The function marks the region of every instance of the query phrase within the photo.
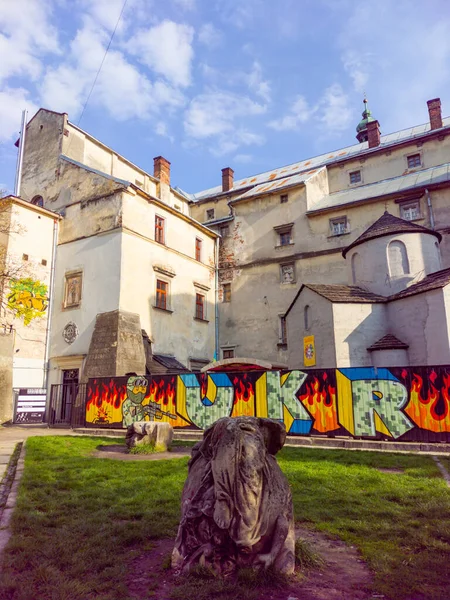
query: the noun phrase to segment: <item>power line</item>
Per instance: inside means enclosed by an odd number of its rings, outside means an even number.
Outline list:
[[[77,126],[79,126],[95,86],[100,73],[109,50],[115,34],[125,9],[128,0],[124,0],[122,8],[115,26],[106,49],[102,60],[88,95],[77,123]]]

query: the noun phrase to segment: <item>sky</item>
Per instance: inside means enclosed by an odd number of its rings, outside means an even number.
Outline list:
[[[192,193],[221,184],[221,168],[233,167],[236,180],[353,144],[366,93],[373,116],[379,120],[382,135],[428,121],[426,100],[441,97],[444,117],[450,113],[450,3],[446,0],[158,0],[126,0],[97,0],[0,0],[0,188],[13,191],[17,153],[14,143],[19,134],[22,109],[28,109],[28,119],[41,107],[69,114],[69,120],[152,174],[154,156],[162,155],[171,162],[172,184]],[[117,22],[117,29],[97,79],[97,74]]]

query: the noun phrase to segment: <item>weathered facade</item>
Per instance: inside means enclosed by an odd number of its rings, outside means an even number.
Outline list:
[[[238,181],[229,167],[222,170],[222,186],[191,195],[170,185],[170,163],[162,157],[155,157],[153,174],[149,174],[68,121],[67,115],[41,109],[27,126],[22,183],[23,199],[62,215],[56,257],[50,344],[51,383],[61,383],[67,371],[77,371],[77,377],[122,375],[130,371],[152,371],[154,357],[167,370],[198,369],[212,359],[250,356],[283,365],[297,361],[290,339],[302,334],[300,324],[291,317],[287,328],[286,312],[304,284],[355,285],[382,297],[400,292],[423,276],[450,266],[449,166],[450,118],[442,119],[438,99],[429,102],[430,123],[384,136],[366,106],[358,131],[358,144]],[[385,212],[428,228],[443,239],[436,250],[437,237],[419,235],[408,255],[412,265],[407,277],[382,277],[377,271],[388,268],[374,239],[365,258],[353,248],[345,262],[340,255]],[[352,307],[352,319],[348,320],[339,304],[316,295],[314,303],[329,320],[311,319],[325,332],[335,322],[337,339],[316,339],[317,351],[323,346],[324,367],[356,360],[344,349],[343,341],[354,336],[377,342],[372,335],[386,319],[387,303],[365,301]],[[125,359],[127,343],[139,339],[140,328],[143,343],[131,361]],[[377,349],[364,358],[369,365],[380,358]],[[391,358],[403,356],[405,348],[389,348]],[[311,288],[303,288],[301,302],[313,293]],[[357,268],[364,258],[364,282]],[[430,359],[421,364],[442,364],[442,360]],[[100,352],[101,343],[109,344],[109,352]],[[406,305],[411,301],[404,297],[396,306]],[[409,360],[416,356],[410,345]],[[399,322],[408,311],[399,311]]]

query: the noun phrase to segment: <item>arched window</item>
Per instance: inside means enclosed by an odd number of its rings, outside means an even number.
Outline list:
[[[305,330],[309,330],[310,324],[310,306],[308,305],[307,304],[304,308],[304,328]]]
[[[352,284],[356,284],[359,278],[362,271],[361,268],[361,258],[359,254],[358,253],[354,253],[351,258],[352,280]]]
[[[409,263],[406,246],[403,242],[399,241],[394,241],[389,244],[388,249],[388,255],[390,275],[392,277],[398,277],[410,273]]]
[[[44,205],[43,197],[39,195],[36,195],[31,201],[32,204],[41,207],[45,206]]]

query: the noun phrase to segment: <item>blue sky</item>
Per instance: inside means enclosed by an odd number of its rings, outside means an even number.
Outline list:
[[[80,123],[80,115],[125,0],[0,0],[0,188],[13,189],[16,153],[13,143],[18,136],[22,108],[28,108],[30,118],[40,106],[68,113],[70,120],[151,173],[155,156],[162,155],[172,162],[172,184],[194,193],[221,183],[221,167],[232,166],[237,179],[355,143],[355,128],[361,116],[363,92],[367,92],[372,113],[379,120],[383,134],[428,121],[426,100],[438,96],[442,99],[444,116],[450,114],[450,8],[448,0],[276,0],[128,0],[118,29]]]

